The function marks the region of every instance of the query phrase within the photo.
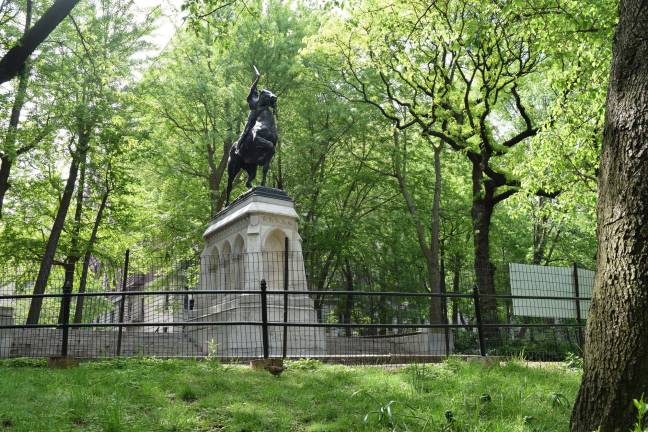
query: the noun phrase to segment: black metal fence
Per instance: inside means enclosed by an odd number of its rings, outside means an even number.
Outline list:
[[[520,355],[537,360],[562,360],[568,352],[578,352],[583,342],[582,331],[589,297],[583,297],[579,289],[592,283],[576,269],[522,267],[497,273],[493,292],[482,293],[470,277],[452,286],[450,292],[431,292],[413,287],[375,291],[359,277],[335,281],[323,274],[324,260],[312,260],[299,251],[280,252],[230,253],[155,267],[133,265],[127,253],[122,267],[95,265],[83,285],[75,279],[54,272],[44,293],[34,294],[34,275],[27,272],[5,276],[0,282],[0,358],[67,356],[94,358],[119,356],[212,357],[228,362],[263,357],[310,357],[342,362],[421,361],[447,355]],[[29,312],[36,300],[41,304],[37,320]],[[519,285],[533,294],[513,294]]]

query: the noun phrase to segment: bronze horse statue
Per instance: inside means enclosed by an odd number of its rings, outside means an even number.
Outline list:
[[[250,110],[244,131],[230,149],[228,164],[228,180],[226,192],[226,207],[229,203],[233,182],[240,170],[245,170],[248,175],[246,186],[252,189],[252,182],[256,176],[258,166],[263,166],[263,175],[261,185],[265,186],[270,163],[275,153],[275,148],[278,137],[274,114],[276,107],[277,96],[267,89],[258,92],[257,87],[260,75],[256,67],[254,68],[256,76],[248,94],[247,100]]]

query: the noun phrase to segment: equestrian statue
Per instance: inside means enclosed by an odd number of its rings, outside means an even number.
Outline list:
[[[249,92],[247,100],[250,110],[245,128],[240,136],[230,149],[228,164],[228,180],[226,192],[226,207],[229,203],[233,182],[240,170],[245,170],[248,175],[246,186],[252,189],[252,182],[256,176],[258,166],[263,166],[263,175],[261,185],[265,186],[270,163],[275,153],[275,149],[278,137],[274,112],[276,108],[277,96],[267,89],[258,92],[257,85],[261,74],[254,65],[255,78]]]

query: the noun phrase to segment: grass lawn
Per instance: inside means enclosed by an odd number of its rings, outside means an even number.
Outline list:
[[[413,366],[397,369],[324,365],[311,361],[291,362],[284,374],[277,378],[264,371],[254,371],[244,366],[227,366],[208,361],[134,359],[83,363],[76,369],[52,370],[35,361],[0,361],[0,431],[269,431],[386,431],[397,430],[426,431],[567,431],[571,407],[580,381],[580,373],[559,365],[532,367],[513,361],[490,367],[476,363],[453,360],[437,365]]]

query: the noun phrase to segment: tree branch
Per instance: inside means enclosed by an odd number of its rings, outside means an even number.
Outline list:
[[[56,0],[29,31],[8,51],[0,61],[0,84],[13,79],[23,67],[28,58],[36,49],[50,34],[79,2],[79,0]]]
[[[508,140],[503,143],[504,146],[509,148],[517,144],[525,139],[537,135],[538,129],[533,127],[531,120],[523,105],[522,104],[521,99],[517,91],[516,85],[514,85],[511,91],[513,95],[515,100],[516,106],[518,110],[525,122],[526,129],[515,136]]]

